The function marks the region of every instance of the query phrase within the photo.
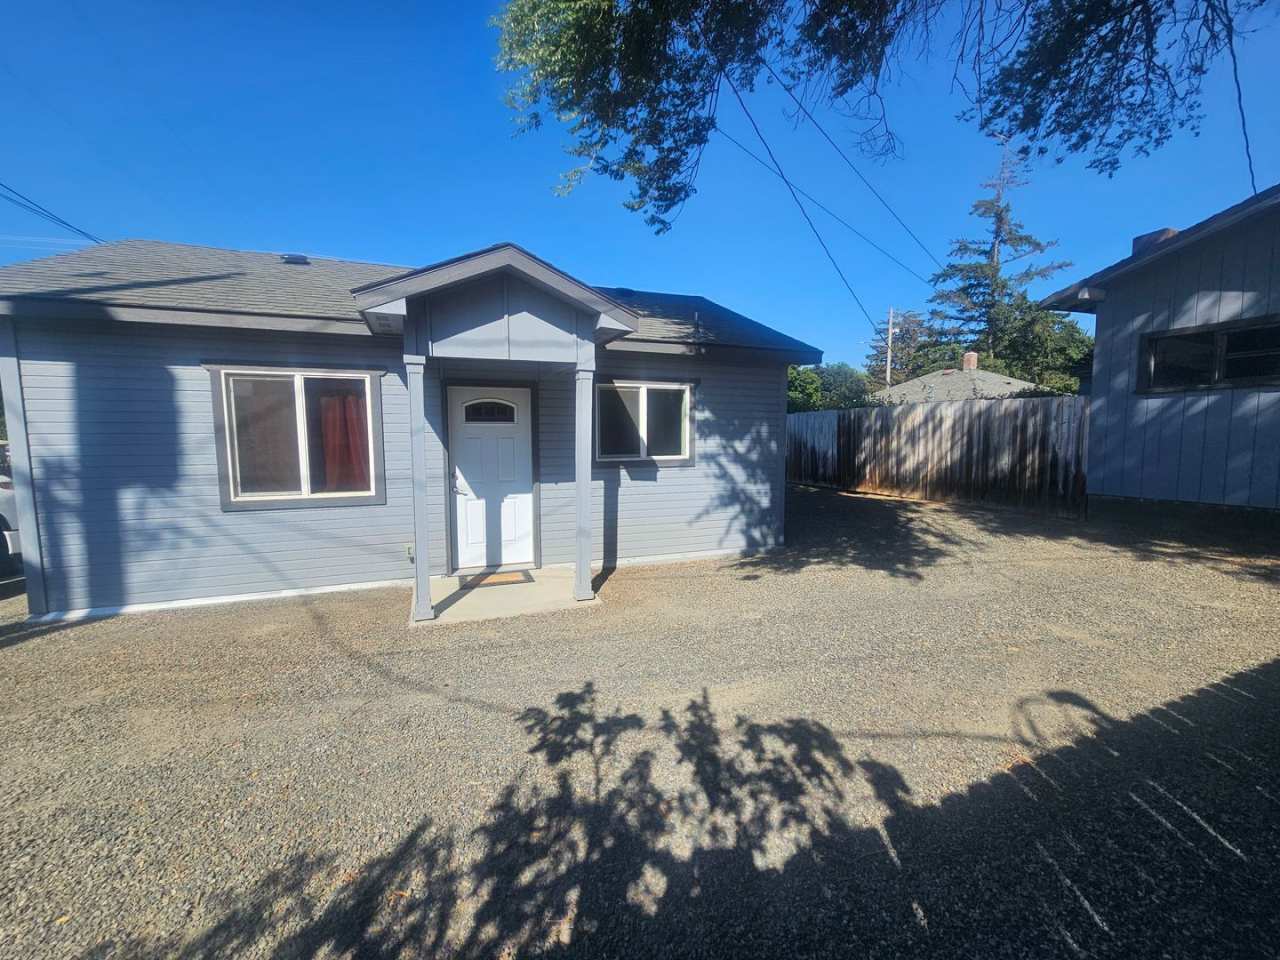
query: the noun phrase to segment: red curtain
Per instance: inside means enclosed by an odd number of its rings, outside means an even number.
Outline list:
[[[341,394],[321,396],[320,405],[324,466],[324,492],[368,490],[370,485],[366,404],[363,395]]]

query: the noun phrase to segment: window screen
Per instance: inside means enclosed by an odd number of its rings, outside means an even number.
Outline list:
[[[684,408],[685,388],[665,389],[649,387],[646,392],[647,455],[651,457],[670,456],[680,456],[684,454],[684,443],[685,421]]]
[[[230,378],[234,425],[235,461],[239,494],[302,493],[301,472],[298,453],[298,425],[293,377],[235,376]]]
[[[642,452],[640,428],[641,393],[640,387],[600,386],[597,393],[598,456],[603,457],[639,457]]]

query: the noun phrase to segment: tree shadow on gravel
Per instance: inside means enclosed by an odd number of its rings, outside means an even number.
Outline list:
[[[896,956],[965,957],[1275,957],[1280,949],[1280,660],[1226,678],[1129,720],[1116,719],[1074,691],[1049,691],[1015,704],[1019,742],[1036,743],[1005,771],[933,803],[918,797],[897,767],[869,755],[849,756],[836,734],[811,719],[764,722],[718,716],[707,693],[653,719],[603,709],[592,685],[560,694],[550,709],[530,708],[519,718],[545,776],[526,777],[497,789],[479,828],[466,836],[425,819],[390,851],[345,874],[328,854],[302,857],[264,875],[247,895],[221,905],[220,920],[186,939],[102,944],[88,956],[453,957],[721,957]]]
[[[1010,507],[951,502],[940,504],[850,493],[825,488],[790,485],[787,496],[786,543],[781,549],[742,560],[738,566],[750,577],[765,572],[792,573],[813,565],[856,566],[910,579],[922,579],[924,570],[939,563],[981,561],[993,538],[1044,544],[1060,541],[1097,547],[1141,561],[1200,565],[1243,579],[1280,584],[1280,513],[1272,511],[1233,511],[1172,504],[1156,508],[1110,503],[1094,507],[1087,518],[1074,519]]]

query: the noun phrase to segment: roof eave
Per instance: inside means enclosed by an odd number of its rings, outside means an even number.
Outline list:
[[[1162,258],[1270,210],[1280,205],[1280,184],[1277,184],[1172,236],[1136,254],[1118,261],[1078,282],[1038,301],[1045,308],[1091,313],[1096,311],[1096,302],[1104,296],[1107,285],[1118,278],[1148,266]],[[1090,290],[1103,296],[1080,298],[1074,295],[1081,290]]]

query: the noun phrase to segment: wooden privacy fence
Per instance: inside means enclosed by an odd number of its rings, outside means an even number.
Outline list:
[[[788,414],[787,472],[789,481],[928,500],[956,499],[995,502],[1081,513],[1085,505],[1088,397],[1066,396],[1016,399],[951,401]]]

